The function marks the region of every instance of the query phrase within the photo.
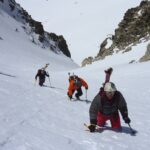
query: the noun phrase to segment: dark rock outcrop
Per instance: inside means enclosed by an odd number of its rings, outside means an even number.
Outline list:
[[[61,48],[61,50],[66,56],[71,57],[71,55],[67,45],[66,41],[62,35],[60,36],[58,36],[54,33],[48,33],[49,38],[55,42],[56,42],[59,48],[60,50]]]
[[[106,56],[111,55],[115,52],[113,51],[116,50],[116,52],[122,51],[122,53],[128,52],[132,50],[132,46],[139,44],[142,42],[145,42],[150,40],[150,1],[146,0],[142,0],[144,1],[141,1],[140,5],[134,8],[128,9],[124,16],[123,20],[120,22],[117,29],[115,29],[115,34],[111,36],[112,43],[108,48],[107,46],[107,42],[108,38],[105,39],[100,45],[100,49],[97,55],[93,60],[94,61],[100,60],[105,58]],[[148,61],[149,56],[144,56],[144,59],[146,59],[146,57]],[[144,55],[149,55],[149,52],[148,52]],[[142,59],[139,61],[143,60],[143,57]]]
[[[150,35],[150,1],[142,1],[139,7],[129,9],[125,14],[124,18],[119,24],[119,29],[118,27],[115,31],[114,39],[113,41],[115,45],[118,49],[124,49],[129,45],[136,42],[139,42],[140,39],[147,36],[149,33]]]
[[[53,52],[57,53],[61,52],[68,57],[71,57],[71,55],[67,45],[67,43],[63,36],[61,35],[59,35],[59,36],[53,33],[49,33],[45,31],[44,30],[42,23],[38,21],[36,21],[29,15],[27,11],[22,8],[19,4],[14,1],[16,0],[0,0],[0,8],[1,8],[11,16],[18,21],[23,23],[23,27],[25,31],[27,29],[26,24],[29,24],[31,31],[26,33],[28,34],[32,34],[33,32],[38,35],[39,38],[38,39],[42,44],[42,48],[46,48],[47,47],[51,49],[49,50],[55,51]],[[35,44],[36,44],[36,40],[32,35],[32,39],[31,41]]]
[[[89,64],[92,64],[93,58],[94,57],[87,57],[89,58],[85,58],[82,62],[82,67],[83,67]]]
[[[150,42],[147,47],[147,50],[145,54],[140,60],[140,62],[142,62],[149,61],[150,59]]]

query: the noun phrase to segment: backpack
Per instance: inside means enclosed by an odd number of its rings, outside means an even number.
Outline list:
[[[82,85],[82,84],[79,78],[75,78],[77,79],[74,79],[74,85],[80,88]]]

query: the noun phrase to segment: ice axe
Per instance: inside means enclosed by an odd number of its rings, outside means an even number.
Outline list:
[[[132,129],[130,124],[128,122],[128,125],[130,129],[132,135],[135,135],[136,131]]]

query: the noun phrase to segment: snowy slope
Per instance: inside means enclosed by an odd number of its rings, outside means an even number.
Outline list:
[[[78,149],[82,150],[115,149],[115,150],[126,149],[135,150],[133,149],[142,150],[140,149],[148,150],[150,145],[149,142],[148,137],[150,133],[150,123],[149,114],[150,100],[149,102],[150,89],[149,85],[150,79],[150,73],[149,69],[150,63],[137,63],[129,65],[126,63],[119,65],[113,65],[114,71],[111,80],[115,82],[118,89],[122,91],[127,101],[129,109],[129,115],[132,121],[131,126],[138,131],[137,136],[130,136],[130,131],[126,124],[122,121],[123,131],[122,133],[118,133],[108,130],[101,133],[90,133],[86,131],[83,125],[84,122],[88,123],[89,121],[88,112],[90,104],[80,101],[73,102],[69,101],[66,95],[68,82],[67,72],[51,72],[51,84],[56,88],[42,88],[37,85],[35,86],[32,81],[27,79],[34,77],[33,76],[32,66],[26,66],[26,63],[22,62],[20,64],[25,69],[23,70],[20,69],[16,70],[17,62],[13,62],[11,67],[14,73],[18,75],[17,77],[11,77],[3,75],[0,75],[0,129],[1,129],[0,136],[0,150],[61,150],[74,150]],[[103,64],[114,60],[111,57],[110,59],[102,63],[93,64],[92,66],[72,71],[84,78],[89,83],[88,99],[92,100],[95,95],[98,91],[101,84],[104,80],[104,75],[103,70],[108,66]],[[0,68],[9,71],[10,65],[6,63],[5,66],[0,63]],[[20,57],[20,54],[16,53],[16,59]],[[29,64],[34,62],[27,58]],[[28,75],[24,74],[24,70],[28,70],[27,71]],[[84,95],[82,96],[83,100],[85,96],[85,92],[83,89]],[[48,79],[45,85],[49,85]],[[6,54],[10,57],[10,52]],[[3,61],[7,62],[7,60]]]
[[[150,104],[149,98],[150,94],[150,69],[149,71],[150,62],[128,64],[132,60],[138,60],[146,49],[146,43],[134,48],[134,50],[124,55],[119,54],[109,57],[102,61],[96,62],[91,65],[84,68],[74,69],[78,67],[68,58],[50,52],[45,49],[41,49],[35,45],[32,44],[28,36],[24,32],[20,24],[15,21],[5,13],[0,10],[0,23],[1,21],[0,31],[0,97],[0,150],[82,150],[129,150],[149,150],[150,120],[149,114]],[[117,133],[110,130],[106,130],[101,133],[88,133],[82,123],[89,123],[89,115],[88,113],[90,104],[88,104],[83,101],[69,101],[66,95],[68,84],[68,71],[76,74],[84,78],[89,83],[89,89],[87,95],[88,99],[92,100],[99,90],[100,87],[104,80],[104,69],[111,66],[115,69],[110,80],[117,84],[116,85],[118,89],[122,92],[128,104],[129,112],[129,116],[131,119],[131,126],[139,132],[135,136],[131,136],[128,126],[121,120],[123,128],[123,133]],[[47,87],[51,83],[54,88],[44,87],[39,87],[36,82],[34,86],[34,77],[38,68],[42,67],[42,66],[49,61],[50,65],[47,70],[50,74],[50,82],[47,78],[46,83]],[[85,91],[83,88],[83,94],[82,99],[85,99]],[[15,31],[16,27],[18,28],[19,32]],[[109,121],[108,124],[110,126]]]
[[[68,68],[68,69],[72,67],[72,64],[74,64],[74,68],[78,67],[77,66],[72,60],[66,57],[62,54],[57,55],[48,49],[43,49],[38,46],[33,44],[31,41],[30,36],[27,35],[22,27],[23,27],[23,25],[17,22],[12,18],[6,14],[2,11],[0,13],[1,28],[0,26],[0,35],[3,40],[0,40],[1,60],[0,60],[2,64],[6,59],[8,60],[8,64],[13,68],[13,64],[17,62],[17,66],[15,66],[15,69],[20,69],[24,70],[25,69],[21,66],[21,62],[24,62],[24,65],[26,65],[26,67],[32,65],[31,68],[33,68],[33,70],[38,67],[43,67],[39,65],[43,65],[46,63],[50,63],[51,69],[52,70],[63,70]],[[17,60],[15,56],[16,55],[18,55],[16,54],[20,54],[19,58]],[[7,55],[8,53],[12,54],[14,54],[9,56]],[[18,32],[15,31],[17,27],[18,31]],[[32,62],[32,64],[31,64],[29,60],[33,61]],[[55,64],[55,67],[53,67],[53,64]]]

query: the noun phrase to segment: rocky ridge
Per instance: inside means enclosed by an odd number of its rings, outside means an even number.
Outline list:
[[[49,33],[45,31],[44,30],[42,23],[33,19],[28,13],[28,12],[21,7],[20,4],[16,3],[16,1],[14,0],[0,0],[0,8],[16,20],[22,23],[23,24],[22,26],[27,34],[30,36],[31,42],[40,46],[43,48],[48,48],[56,53],[62,53],[68,57],[71,57],[70,50],[69,52],[68,46],[66,41],[62,35],[59,36],[54,33]],[[35,33],[37,38],[34,37]],[[18,29],[15,30],[18,31]]]
[[[146,42],[150,40],[150,1],[148,0],[143,0],[140,4],[140,5],[134,8],[128,9],[124,16],[123,20],[118,24],[118,28],[116,29],[115,30],[115,34],[113,35],[109,35],[100,45],[100,49],[96,57],[94,58],[90,57],[86,58],[82,61],[82,66],[84,66],[88,64],[91,64],[92,62],[104,59],[105,57],[111,55],[115,52],[123,51],[121,52],[124,53],[128,52],[132,50],[132,46],[134,46],[143,42]],[[141,56],[140,62],[146,61],[150,60],[150,43],[147,47],[147,50],[144,56]]]

